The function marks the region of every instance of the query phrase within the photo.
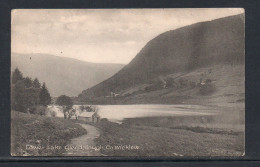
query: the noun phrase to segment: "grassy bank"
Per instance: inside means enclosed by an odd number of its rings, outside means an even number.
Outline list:
[[[98,127],[101,131],[101,136],[95,141],[99,144],[113,146],[138,146],[139,149],[126,150],[114,149],[103,149],[101,153],[111,156],[241,156],[244,151],[244,125],[241,121],[231,126],[222,122],[217,122],[220,120],[211,116],[181,116],[177,117],[159,117],[133,118],[124,120],[122,124],[113,123],[103,119]]]
[[[11,154],[14,156],[30,155],[33,156],[57,156],[61,155],[65,151],[64,149],[65,145],[69,144],[70,139],[83,135],[87,133],[81,126],[76,124],[70,120],[65,120],[61,118],[56,118],[36,115],[23,113],[14,111],[11,111]]]

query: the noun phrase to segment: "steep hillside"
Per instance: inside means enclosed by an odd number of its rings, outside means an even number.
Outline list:
[[[48,88],[52,96],[58,96],[64,94],[71,96],[75,96],[79,94],[82,90],[95,85],[110,77],[121,69],[124,66],[120,64],[102,64],[92,63],[81,61],[75,59],[59,57],[51,55],[45,54],[22,54],[12,53],[11,58],[11,70],[17,67],[21,70],[24,76],[28,76],[33,78],[36,77],[42,82],[46,82]]]
[[[110,91],[122,94],[129,89],[142,84],[146,84],[159,77],[177,73],[181,75],[191,72],[199,68],[222,64],[223,66],[228,65],[244,65],[244,14],[231,16],[211,21],[198,23],[171,31],[166,32],[160,35],[148,42],[132,61],[116,74],[110,78],[93,87],[82,92],[78,97],[83,101],[95,97],[95,98],[110,95]]]

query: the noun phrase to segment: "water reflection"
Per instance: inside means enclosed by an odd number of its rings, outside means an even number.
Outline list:
[[[101,117],[102,118],[106,118],[111,121],[116,122],[121,122],[123,119],[128,118],[144,117],[159,116],[180,116],[187,115],[185,116],[202,115],[209,115],[216,114],[217,112],[213,107],[197,105],[166,105],[154,104],[151,104],[147,105],[98,105],[99,113]],[[63,115],[62,108],[58,106],[49,106],[49,109],[56,112],[57,113],[57,117],[63,117]],[[86,117],[92,117],[90,116],[94,113],[81,113],[81,115],[79,116]],[[79,105],[75,105],[72,107],[79,111]]]

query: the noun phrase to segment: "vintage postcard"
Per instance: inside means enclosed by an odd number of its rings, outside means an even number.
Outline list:
[[[243,8],[189,8],[175,9],[20,9],[12,10],[11,17],[11,147],[11,156],[132,156],[139,157],[156,156],[179,157],[204,156],[243,156],[245,152],[245,14]]]

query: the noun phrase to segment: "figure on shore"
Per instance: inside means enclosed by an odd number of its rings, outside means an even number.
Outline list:
[[[92,115],[92,122],[95,123],[95,119],[96,119],[96,123],[99,123],[100,121],[100,116],[99,111],[97,106],[90,106],[92,107],[92,111],[95,113]]]

